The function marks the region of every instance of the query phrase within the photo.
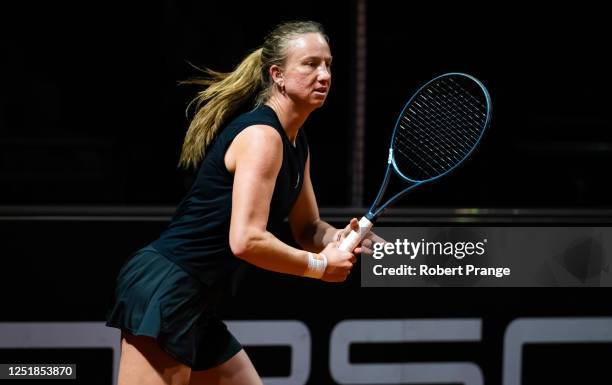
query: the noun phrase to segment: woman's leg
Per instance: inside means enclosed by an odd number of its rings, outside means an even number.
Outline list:
[[[207,370],[197,371],[192,371],[189,385],[263,385],[263,384],[252,363],[244,350],[241,350],[229,360],[218,366]]]
[[[121,343],[121,355],[117,385],[188,385],[191,371],[190,367],[176,361],[160,348],[157,342],[154,338],[143,336],[136,336],[123,332]]]

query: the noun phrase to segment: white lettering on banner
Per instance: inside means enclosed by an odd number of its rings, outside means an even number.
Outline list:
[[[484,379],[479,366],[471,362],[436,362],[391,364],[387,363],[377,364],[352,364],[349,360],[350,345],[354,343],[440,342],[479,342],[481,338],[481,319],[444,319],[420,319],[418,320],[349,320],[340,322],[333,330],[330,342],[330,369],[333,379],[340,384],[395,384],[462,383],[468,385],[483,385]]]
[[[311,335],[309,329],[303,322],[295,320],[267,320],[265,321],[227,321],[226,323],[230,331],[240,343],[246,346],[290,346],[291,350],[291,355],[290,364],[291,372],[288,377],[270,377],[261,379],[267,385],[302,385],[306,384],[310,373],[311,363]]]
[[[112,383],[116,385],[120,353],[120,333],[119,329],[107,327],[104,322],[0,322],[0,349],[21,348],[111,348],[113,352]],[[295,320],[273,320],[267,321],[252,320],[248,321],[226,321],[228,328],[244,346],[291,346],[291,374],[287,377],[271,377],[262,379],[266,385],[305,385],[310,374],[311,344],[311,337],[309,329],[303,322]]]
[[[474,362],[380,363],[349,363],[349,346],[354,343],[467,342],[481,343],[482,318],[469,319],[395,319],[373,320],[343,320],[333,328],[329,349],[329,362],[331,375],[338,384],[363,384],[367,383],[392,384],[462,383],[467,385],[484,384],[481,368]],[[511,322],[506,329],[504,336],[503,369],[503,385],[520,385],[522,377],[523,345],[528,344],[543,344],[564,342],[577,343],[612,343],[612,317],[551,317],[547,318],[520,318]],[[116,382],[120,348],[120,334],[118,329],[106,327],[103,322],[0,322],[0,349],[83,348],[111,348],[113,352],[113,381]],[[288,377],[273,377],[263,378],[264,383],[275,385],[305,385],[311,374],[311,335],[307,325],[297,320],[247,320],[243,321],[227,321],[228,328],[244,346],[291,346],[290,364],[291,372]]]
[[[504,338],[503,373],[503,385],[520,385],[522,377],[522,358],[523,346],[528,343],[545,344],[566,342],[581,343],[612,343],[612,318],[600,317],[577,317],[575,318],[520,318],[511,322],[506,330]]]
[[[113,352],[113,384],[117,379],[120,352],[120,333],[118,329],[108,327],[102,322],[0,322],[0,349],[18,348],[22,349],[65,348],[111,348]]]

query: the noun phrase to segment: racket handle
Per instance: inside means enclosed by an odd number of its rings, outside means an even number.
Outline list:
[[[361,241],[370,231],[373,226],[373,223],[365,217],[362,217],[359,222],[360,232],[352,230],[348,236],[344,239],[339,247],[339,249],[344,251],[351,252],[358,246]]]

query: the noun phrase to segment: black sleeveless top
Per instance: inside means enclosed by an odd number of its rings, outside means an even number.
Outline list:
[[[305,164],[308,153],[307,141],[303,130],[299,130],[294,144],[289,140],[274,111],[270,107],[263,105],[232,120],[220,133],[208,150],[190,190],[178,206],[168,227],[152,245],[159,252],[208,285],[216,285],[228,279],[237,268],[244,262],[233,255],[229,245],[229,233],[232,203],[233,174],[228,171],[224,163],[224,156],[233,139],[245,128],[254,125],[266,125],[274,127],[279,133],[283,141],[283,161],[277,177],[271,202],[267,230],[277,235],[297,198],[301,190]]]

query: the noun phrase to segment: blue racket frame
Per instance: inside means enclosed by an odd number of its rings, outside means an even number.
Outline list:
[[[491,99],[488,91],[482,82],[469,74],[457,72],[453,72],[440,75],[432,79],[419,88],[407,102],[399,115],[395,125],[390,145],[387,166],[384,179],[376,198],[365,216],[369,221],[374,222],[377,217],[392,203],[411,190],[422,184],[436,180],[448,174],[465,161],[479,144],[490,123],[492,106]],[[472,147],[460,161],[444,172],[431,178],[423,180],[413,180],[402,173],[399,169],[395,161],[393,153],[393,145],[402,116],[422,90],[441,78],[450,76],[463,76],[475,82],[482,90],[486,100],[486,112],[487,116],[479,137]],[[390,179],[392,169],[402,179],[413,184],[393,196],[385,203],[376,209],[384,194]]]

